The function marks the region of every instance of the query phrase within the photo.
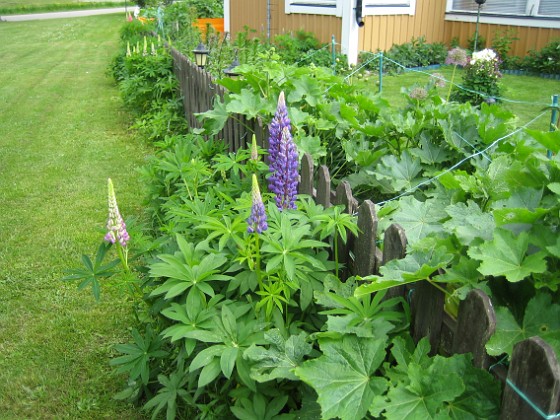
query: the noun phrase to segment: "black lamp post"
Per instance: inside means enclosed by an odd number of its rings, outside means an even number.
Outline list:
[[[235,68],[239,66],[240,64],[238,59],[237,54],[236,55],[229,67],[228,67],[223,71],[226,76],[234,78],[235,77],[239,76],[239,73],[235,72]]]
[[[201,41],[196,48],[192,51],[194,54],[196,63],[199,68],[203,69],[206,65],[209,52],[206,47]]]
[[[477,51],[478,37],[479,27],[479,23],[481,7],[486,1],[487,0],[475,0],[478,6],[477,14],[476,27],[475,34],[474,51]]]

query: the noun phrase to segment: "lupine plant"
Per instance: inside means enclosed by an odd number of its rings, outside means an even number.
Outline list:
[[[297,150],[292,138],[291,131],[291,126],[285,101],[284,92],[281,92],[279,96],[277,110],[275,115],[270,125],[269,150],[270,177],[268,178],[269,190],[274,193],[277,206],[280,210],[287,209],[295,209],[295,201],[299,176],[298,171],[298,167],[299,163]]]
[[[107,232],[104,238],[106,241],[116,246],[118,256],[124,269],[128,271],[128,243],[130,239],[125,223],[119,210],[112,181],[109,177],[108,182],[108,207],[109,213],[107,221]]]

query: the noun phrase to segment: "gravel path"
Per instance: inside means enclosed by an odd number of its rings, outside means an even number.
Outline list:
[[[133,7],[117,7],[119,8],[96,9],[72,11],[67,11],[43,13],[1,16],[0,20],[11,22],[32,20],[51,19],[67,18],[109,14],[124,13],[127,11],[133,12]]]

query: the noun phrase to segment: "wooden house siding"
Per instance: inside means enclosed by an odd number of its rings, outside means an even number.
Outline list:
[[[479,24],[479,35],[485,38],[487,47],[491,47],[492,41],[497,34],[504,34],[510,29],[517,39],[512,44],[510,55],[525,56],[529,50],[539,50],[552,40],[560,38],[560,29],[504,25],[490,24]],[[458,38],[461,46],[466,47],[469,38],[475,33],[476,27],[475,23],[451,21],[445,21],[444,28],[444,40],[448,45],[454,38]]]
[[[272,39],[275,35],[295,32],[302,29],[309,32],[313,32],[318,39],[324,43],[330,42],[333,34],[338,42],[340,42],[341,36],[341,19],[334,16],[329,16],[305,14],[285,14],[284,0],[271,0],[271,22],[270,27]],[[231,33],[234,35],[243,31],[245,26],[257,31],[258,37],[266,37],[268,24],[267,19],[267,0],[230,0],[231,19],[230,26]]]
[[[330,42],[333,35],[338,43],[340,43],[342,30],[342,19],[334,16],[326,16],[306,14],[284,14],[283,11],[276,16],[277,20],[273,20],[273,25],[275,32],[280,34],[294,32],[302,29],[308,32],[312,32],[322,43],[326,43]]]
[[[445,10],[446,5],[444,0],[417,0],[415,15],[364,16],[364,27],[359,30],[358,51],[370,51],[387,50],[395,44],[401,44],[422,36],[429,42],[442,42],[449,46],[456,37],[462,47],[466,47],[468,40],[475,33],[475,23],[445,20],[446,15]],[[301,29],[314,33],[321,42],[329,43],[333,34],[339,44],[342,37],[342,19],[334,16],[294,13],[285,15],[285,0],[271,0],[270,37],[280,34],[292,33]],[[480,23],[479,34],[486,39],[487,46],[491,46],[492,41],[498,32],[503,34],[511,28],[518,39],[512,43],[511,55],[525,56],[529,50],[539,50],[552,40],[560,38],[560,28],[544,28]],[[230,0],[230,30],[233,35],[243,31],[245,26],[257,31],[258,36],[265,37],[267,33],[267,0]]]
[[[360,29],[359,46],[359,51],[368,51],[387,50],[395,44],[400,44],[411,41],[412,38],[425,37],[428,42],[444,42],[444,29],[443,24],[445,13],[445,2],[438,0],[417,0],[415,15],[367,16],[364,17],[364,27]]]
[[[237,34],[244,31],[245,26],[252,30],[256,30],[259,37],[266,33],[267,23],[267,5],[266,1],[260,0],[230,0],[230,31],[234,39]]]

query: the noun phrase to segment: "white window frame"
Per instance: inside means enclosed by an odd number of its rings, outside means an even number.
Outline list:
[[[541,0],[527,0],[526,14],[520,15],[489,13],[484,13],[484,4],[481,8],[481,12],[479,22],[485,24],[492,24],[531,27],[556,29],[560,27],[560,17],[547,16],[537,15]],[[453,0],[447,0],[445,20],[450,21],[469,22],[474,23],[477,19],[477,11],[459,11],[453,10]]]
[[[327,15],[341,17],[343,5],[347,2],[351,2],[354,9],[356,0],[338,0],[334,1],[330,0],[285,0],[285,14],[304,14]],[[414,15],[416,8],[416,0],[363,0],[363,11],[362,16],[387,15]]]
[[[342,16],[342,4],[340,0],[331,1],[327,0],[285,0],[285,14],[312,14],[319,15]],[[325,5],[328,3],[333,3],[334,7],[331,5]]]
[[[414,15],[416,8],[416,0],[363,0],[363,16],[395,15]]]

